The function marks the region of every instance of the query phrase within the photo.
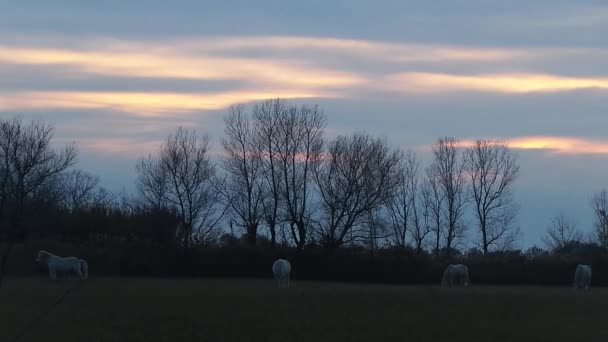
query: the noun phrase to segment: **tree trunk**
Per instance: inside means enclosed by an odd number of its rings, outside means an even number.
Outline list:
[[[447,258],[449,258],[451,256],[452,248],[452,238],[448,238],[446,242],[446,253],[445,253]]]
[[[296,222],[296,226],[298,231],[298,235],[299,239],[296,242],[298,250],[303,250],[306,243],[306,229],[305,225],[303,221],[299,220],[300,221]]]
[[[338,249],[341,245],[341,243],[337,238],[328,236],[323,243],[323,246],[329,251],[334,251]]]
[[[436,236],[435,257],[439,257],[440,243],[440,232],[438,228]]]
[[[249,224],[247,228],[246,237],[247,241],[250,246],[255,246],[257,242],[257,235],[258,225],[256,224]]]
[[[269,229],[271,237],[271,248],[275,248],[276,246],[276,226],[274,223],[270,223],[272,224],[269,224]]]
[[[484,229],[482,230],[483,240],[483,251],[484,255],[487,255],[488,253],[488,246],[486,230]]]

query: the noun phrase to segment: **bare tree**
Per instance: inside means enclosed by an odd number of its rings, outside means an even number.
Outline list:
[[[53,178],[74,164],[77,156],[77,150],[74,144],[70,145],[59,151],[52,149],[51,142],[55,132],[53,126],[42,122],[33,121],[27,125],[19,117],[11,120],[0,120],[0,200],[0,236],[1,240],[0,281],[4,275],[6,263],[16,241],[27,233],[24,221],[29,206],[34,200],[40,189],[46,187]]]
[[[230,107],[228,115],[224,118],[225,124],[225,137],[222,142],[226,156],[223,160],[224,168],[228,175],[228,179],[224,191],[228,199],[230,210],[240,226],[245,228],[247,241],[252,245],[256,244],[258,229],[263,216],[262,207],[264,194],[262,184],[262,164],[260,148],[256,144],[249,120],[242,106]]]
[[[141,199],[146,207],[150,207],[159,210],[166,204],[168,193],[168,181],[166,178],[165,170],[163,170],[162,165],[156,158],[149,154],[147,157],[139,159],[136,165],[136,171],[138,176],[136,182],[136,186]]]
[[[608,189],[602,189],[602,190],[594,194],[591,200],[591,206],[595,214],[594,231],[595,238],[602,247],[607,248],[608,246]]]
[[[215,174],[215,166],[209,158],[209,138],[205,136],[198,136],[195,131],[190,131],[180,127],[175,133],[169,136],[165,144],[161,147],[158,159],[150,157],[138,161],[138,183],[141,196],[145,197],[148,203],[155,203],[160,199],[163,207],[174,209],[178,212],[181,221],[178,239],[186,251],[192,244],[206,241],[211,238],[226,210],[221,204],[220,198],[221,194],[219,182]]]
[[[414,153],[405,153],[400,156],[400,161],[398,177],[398,184],[393,197],[389,197],[386,205],[391,229],[393,233],[393,242],[400,247],[406,247],[409,230],[408,229],[413,220],[414,208],[416,204],[416,194],[418,186],[417,176],[419,164]]]
[[[424,241],[427,236],[430,232],[428,207],[421,193],[421,188],[419,182],[419,173],[420,163],[413,152],[409,152],[402,155],[400,163],[399,176],[399,183],[396,189],[394,196],[389,199],[386,205],[390,224],[392,231],[393,242],[398,246],[403,247],[407,246],[408,233],[412,238],[416,249],[418,253],[422,252]]]
[[[278,163],[277,168],[281,178],[281,204],[283,208],[284,220],[289,224],[291,236],[299,250],[306,244],[309,225],[312,214],[310,204],[312,172],[315,163],[319,161],[323,146],[323,134],[326,122],[325,116],[317,106],[310,107],[306,106],[299,107],[289,106],[286,110],[279,113],[276,124],[276,137],[274,146]]]
[[[322,219],[318,230],[323,240],[323,244],[330,248],[335,248],[362,237],[361,231],[356,230],[361,220],[365,219],[365,214],[377,208],[386,202],[393,194],[399,183],[399,153],[391,148],[385,139],[375,138],[363,133],[356,133],[349,137],[340,136],[331,142],[323,159],[317,166],[314,173],[316,182],[320,196],[320,212]]]
[[[281,181],[282,177],[280,170],[281,165],[277,146],[279,137],[279,123],[281,119],[287,115],[287,107],[284,101],[278,99],[273,100],[268,100],[256,105],[253,109],[253,119],[255,144],[260,150],[262,165],[262,184],[265,195],[262,202],[263,214],[264,221],[268,227],[271,239],[271,246],[275,246],[277,239],[277,228],[279,225],[279,210],[281,206],[281,197],[284,192]]]
[[[427,211],[428,209],[430,231],[434,233],[434,242],[433,250],[436,257],[439,256],[441,245],[441,239],[445,225],[443,214],[443,208],[445,200],[445,197],[440,188],[440,186],[435,174],[431,168],[427,168],[427,177],[421,191],[422,193],[424,204]]]
[[[90,205],[95,201],[96,192],[95,191],[99,184],[99,177],[79,169],[74,169],[60,174],[57,178],[57,183],[59,194],[59,202],[62,207],[70,211],[78,209],[85,208]]]
[[[519,166],[517,162],[517,155],[510,150],[505,144],[487,140],[477,140],[474,145],[466,151],[466,164],[471,183],[471,191],[475,209],[475,215],[481,238],[479,245],[482,249],[484,254],[487,254],[492,246],[509,244],[517,237],[518,228],[514,223],[517,211],[517,207],[513,201],[512,194],[513,184],[519,173]]]
[[[102,208],[107,212],[113,208],[117,207],[115,195],[111,193],[103,187],[98,187],[92,192],[91,199],[91,203],[90,205],[94,208]],[[136,202],[132,199],[130,202],[132,204]]]
[[[552,218],[545,234],[542,238],[543,243],[549,248],[558,252],[566,250],[582,240],[583,236],[582,232],[578,230],[577,225],[574,219],[565,215],[564,213],[560,213]]]
[[[384,207],[377,207],[365,213],[365,218],[362,223],[363,226],[364,236],[363,240],[368,249],[373,253],[380,248],[382,242],[390,236],[389,229],[389,223],[387,217],[384,213]]]
[[[462,222],[465,206],[467,202],[465,164],[460,156],[457,139],[446,137],[440,138],[433,148],[433,152],[434,160],[430,167],[431,178],[435,179],[445,199],[445,206],[446,228],[444,234],[447,256],[449,256],[459,239],[463,237],[465,229],[464,223]]]
[[[431,200],[430,195],[426,194],[429,190],[425,188],[426,184],[419,185],[416,176],[416,180],[413,184],[413,197],[411,215],[412,221],[411,228],[411,234],[414,246],[418,254],[422,253],[427,236],[433,231],[431,224]],[[440,214],[439,216],[439,223],[440,221]],[[441,206],[439,203],[439,209]]]

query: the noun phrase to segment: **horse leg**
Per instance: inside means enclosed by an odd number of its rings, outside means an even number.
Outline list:
[[[289,288],[290,286],[290,278],[289,274],[286,278],[287,282],[287,286],[285,287]]]

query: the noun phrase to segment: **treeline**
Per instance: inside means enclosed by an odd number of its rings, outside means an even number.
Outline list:
[[[520,171],[517,154],[501,141],[461,141],[448,137],[440,138],[432,147],[432,161],[423,167],[415,153],[399,149],[386,139],[363,132],[327,137],[326,117],[318,106],[296,106],[276,98],[248,107],[235,105],[226,114],[221,156],[213,158],[209,136],[181,127],[169,136],[156,154],[141,157],[135,166],[137,173],[135,194],[112,194],[99,186],[99,177],[75,168],[78,148],[71,144],[62,149],[52,148],[53,126],[44,122],[25,122],[21,119],[0,120],[0,232],[2,272],[33,269],[15,258],[12,264],[7,264],[10,255],[32,252],[31,246],[64,255],[72,252],[90,259],[92,273],[203,275],[267,275],[269,260],[283,254],[298,262],[296,273],[311,279],[321,276],[337,280],[431,282],[450,259],[471,263],[473,281],[499,279],[503,268],[523,282],[540,282],[534,276],[555,270],[555,275],[545,277],[559,283],[564,274],[570,279],[572,263],[582,261],[603,265],[608,239],[608,191],[603,190],[594,195],[590,203],[596,216],[594,235],[584,238],[573,219],[561,213],[550,220],[544,240],[547,251],[535,247],[525,252],[514,250],[520,235],[517,219],[518,205],[513,198],[513,187]],[[390,269],[407,271],[408,275],[391,275]]]
[[[138,199],[152,208],[173,208],[181,219],[179,241],[184,248],[215,240],[228,225],[235,236],[243,236],[250,246],[255,246],[260,235],[268,237],[271,246],[281,243],[293,246],[302,251],[310,243],[330,250],[346,246],[361,246],[371,249],[393,246],[403,247],[412,246],[419,252],[429,249],[438,257],[442,250],[449,254],[455,249],[471,242],[479,246],[484,253],[509,247],[519,236],[516,223],[517,205],[513,202],[512,189],[519,172],[516,154],[500,142],[483,140],[463,142],[448,137],[439,139],[432,149],[434,158],[431,164],[423,169],[415,153],[397,148],[386,139],[360,132],[328,138],[325,133],[326,117],[317,106],[293,106],[281,100],[270,100],[247,108],[243,106],[232,107],[224,117],[225,133],[221,141],[223,156],[215,160],[209,154],[209,137],[181,128],[170,136],[157,154],[140,159],[137,165]],[[464,222],[468,210],[475,215],[475,222]],[[466,236],[476,236],[474,241],[466,241]],[[466,234],[474,230],[478,234]]]
[[[61,242],[54,240],[37,240],[16,246],[7,268],[8,274],[21,275],[45,274],[46,270],[32,262],[37,251],[41,249],[59,250],[68,255],[77,255],[86,259],[94,276],[206,277],[245,277],[268,278],[272,277],[271,264],[279,257],[289,259],[293,269],[292,278],[296,282],[300,280],[404,284],[439,284],[442,273],[448,263],[464,263],[468,265],[472,284],[513,285],[525,284],[571,286],[573,279],[574,271],[578,263],[588,263],[594,267],[593,286],[608,285],[608,274],[601,271],[608,267],[608,256],[585,245],[577,253],[556,255],[545,252],[535,254],[533,250],[526,251],[491,252],[487,255],[470,253],[454,255],[449,259],[437,258],[427,253],[419,254],[410,249],[390,248],[382,249],[373,254],[362,248],[345,247],[331,252],[319,247],[310,247],[300,251],[295,248],[278,247],[273,249],[238,246],[216,246],[194,247],[184,254],[181,249],[139,242],[123,243]]]

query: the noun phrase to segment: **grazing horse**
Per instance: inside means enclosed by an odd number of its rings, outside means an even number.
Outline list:
[[[88,278],[88,265],[85,261],[76,257],[60,257],[45,251],[39,251],[36,261],[38,263],[47,265],[50,277],[53,280],[57,278],[57,273],[75,273],[83,280]]]
[[[272,270],[275,278],[277,282],[279,288],[288,288],[290,279],[291,266],[288,260],[282,259],[278,259],[273,263]]]
[[[463,286],[469,286],[469,275],[468,266],[461,264],[449,264],[443,274],[442,281],[442,287],[449,287],[462,285]]]
[[[592,273],[592,268],[588,265],[579,264],[576,269],[574,277],[574,286],[575,290],[583,289],[587,292],[589,290],[591,281]]]

